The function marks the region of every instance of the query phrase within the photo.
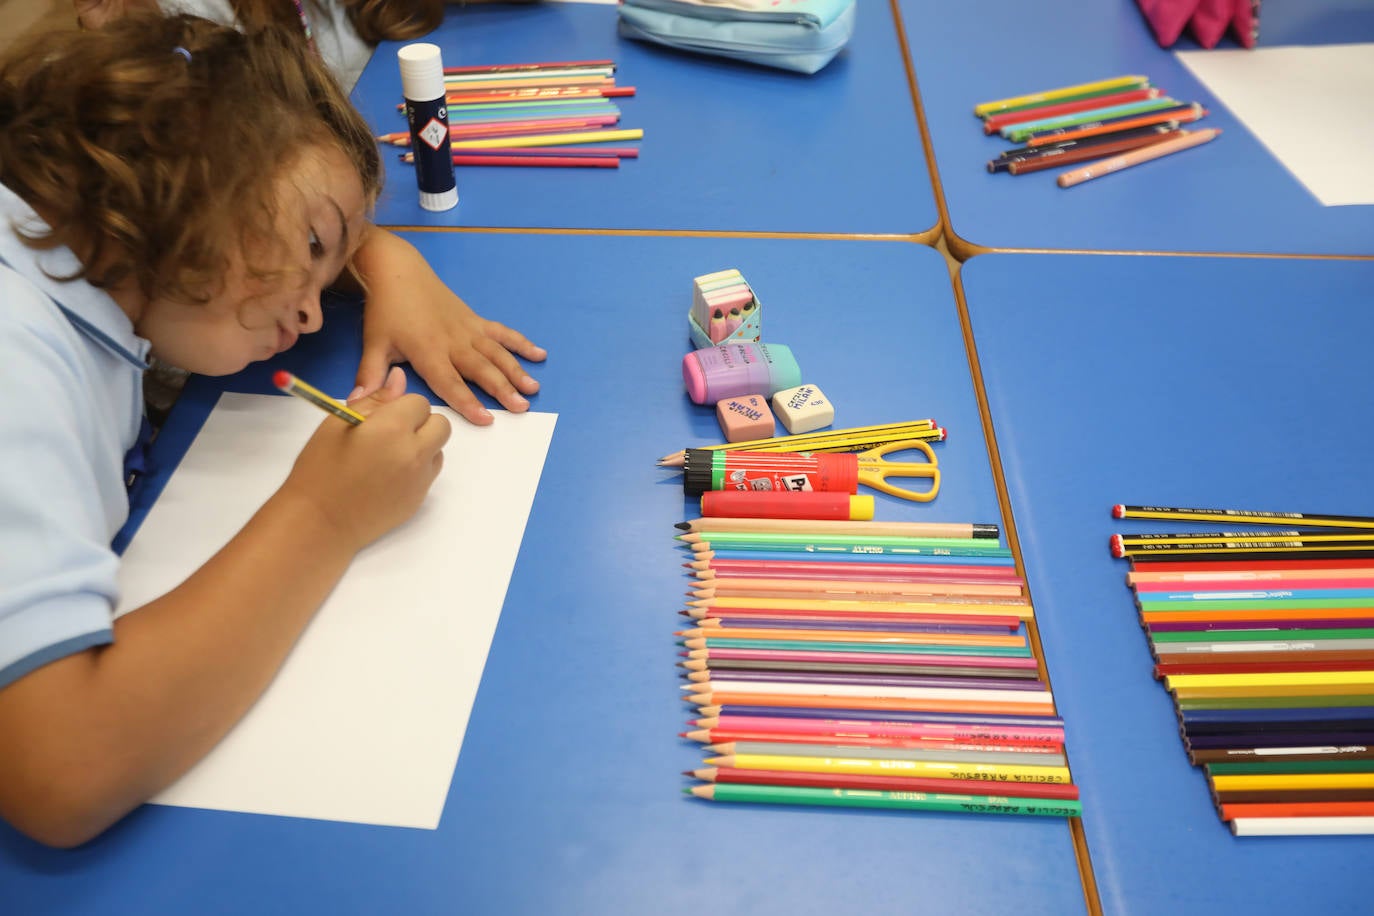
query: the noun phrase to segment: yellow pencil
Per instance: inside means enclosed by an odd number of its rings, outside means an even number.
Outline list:
[[[1218,775],[1211,778],[1215,791],[1318,789],[1343,789],[1374,788],[1374,773],[1337,772],[1333,773],[1317,773]]]
[[[273,379],[275,386],[284,392],[294,395],[355,426],[363,422],[366,417],[344,404],[337,401],[288,372],[282,370],[275,373]]]
[[[709,451],[722,450],[772,452],[832,452],[859,451],[889,442],[915,439],[944,441],[947,432],[931,419],[927,419],[862,427],[826,430],[819,432],[699,446],[700,450]],[[682,466],[685,450],[661,457],[658,463],[663,466]]]
[[[1127,75],[1093,82],[1062,87],[1030,94],[985,102],[975,106],[974,111],[975,115],[981,118],[1000,111],[1031,106],[1074,97],[1086,97],[1148,86],[1149,80],[1147,76]]]
[[[932,761],[851,757],[818,757],[751,754],[706,758],[707,765],[762,770],[848,774],[883,774],[983,780],[993,784],[1019,781],[1047,784],[1066,784],[1071,782],[1068,767],[997,764],[947,761]]]
[[[451,142],[452,150],[495,148],[519,148],[613,141],[643,139],[643,129],[626,129],[621,130],[587,131],[537,135],[528,135],[455,141]]]
[[[1374,685],[1374,670],[1353,669],[1341,671],[1257,672],[1253,673],[1172,675],[1165,678],[1167,688],[1207,688],[1257,686],[1312,686],[1341,684],[1348,685]]]

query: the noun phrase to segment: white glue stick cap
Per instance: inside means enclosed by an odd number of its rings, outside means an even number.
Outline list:
[[[401,47],[397,52],[402,80],[404,97],[417,102],[432,101],[446,96],[441,51],[437,45],[430,43],[413,43]]]

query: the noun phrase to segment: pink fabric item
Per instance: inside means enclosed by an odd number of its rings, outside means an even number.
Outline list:
[[[1256,45],[1258,36],[1260,0],[1235,0],[1235,13],[1232,19],[1232,33],[1234,38],[1242,47],[1252,48]]]
[[[1175,43],[1199,5],[1199,0],[1135,0],[1161,47],[1170,47]]]
[[[1235,7],[1235,0],[1200,0],[1189,22],[1189,31],[1203,48],[1210,49],[1214,47],[1225,33],[1226,29],[1230,25]]]

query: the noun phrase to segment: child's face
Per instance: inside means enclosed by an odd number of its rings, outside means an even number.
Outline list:
[[[367,203],[356,171],[344,155],[331,147],[305,153],[286,169],[281,182],[277,236],[267,262],[282,269],[271,282],[252,276],[241,258],[236,258],[221,289],[207,302],[198,304],[159,300],[148,302],[134,321],[137,333],[151,342],[153,352],[166,363],[204,375],[228,375],[290,348],[300,334],[317,331],[321,326],[320,294],[339,276],[366,232]]]

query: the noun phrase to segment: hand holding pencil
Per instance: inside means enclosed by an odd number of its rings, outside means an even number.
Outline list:
[[[327,417],[307,442],[277,496],[306,511],[300,518],[321,523],[317,531],[299,531],[307,550],[321,545],[321,537],[348,550],[348,556],[410,518],[422,503],[443,464],[442,449],[450,434],[449,420],[433,411],[428,400],[419,394],[405,395],[405,372],[394,367],[381,389],[343,409],[366,418],[366,422],[341,422]],[[302,393],[301,397],[331,414],[336,412]]]

